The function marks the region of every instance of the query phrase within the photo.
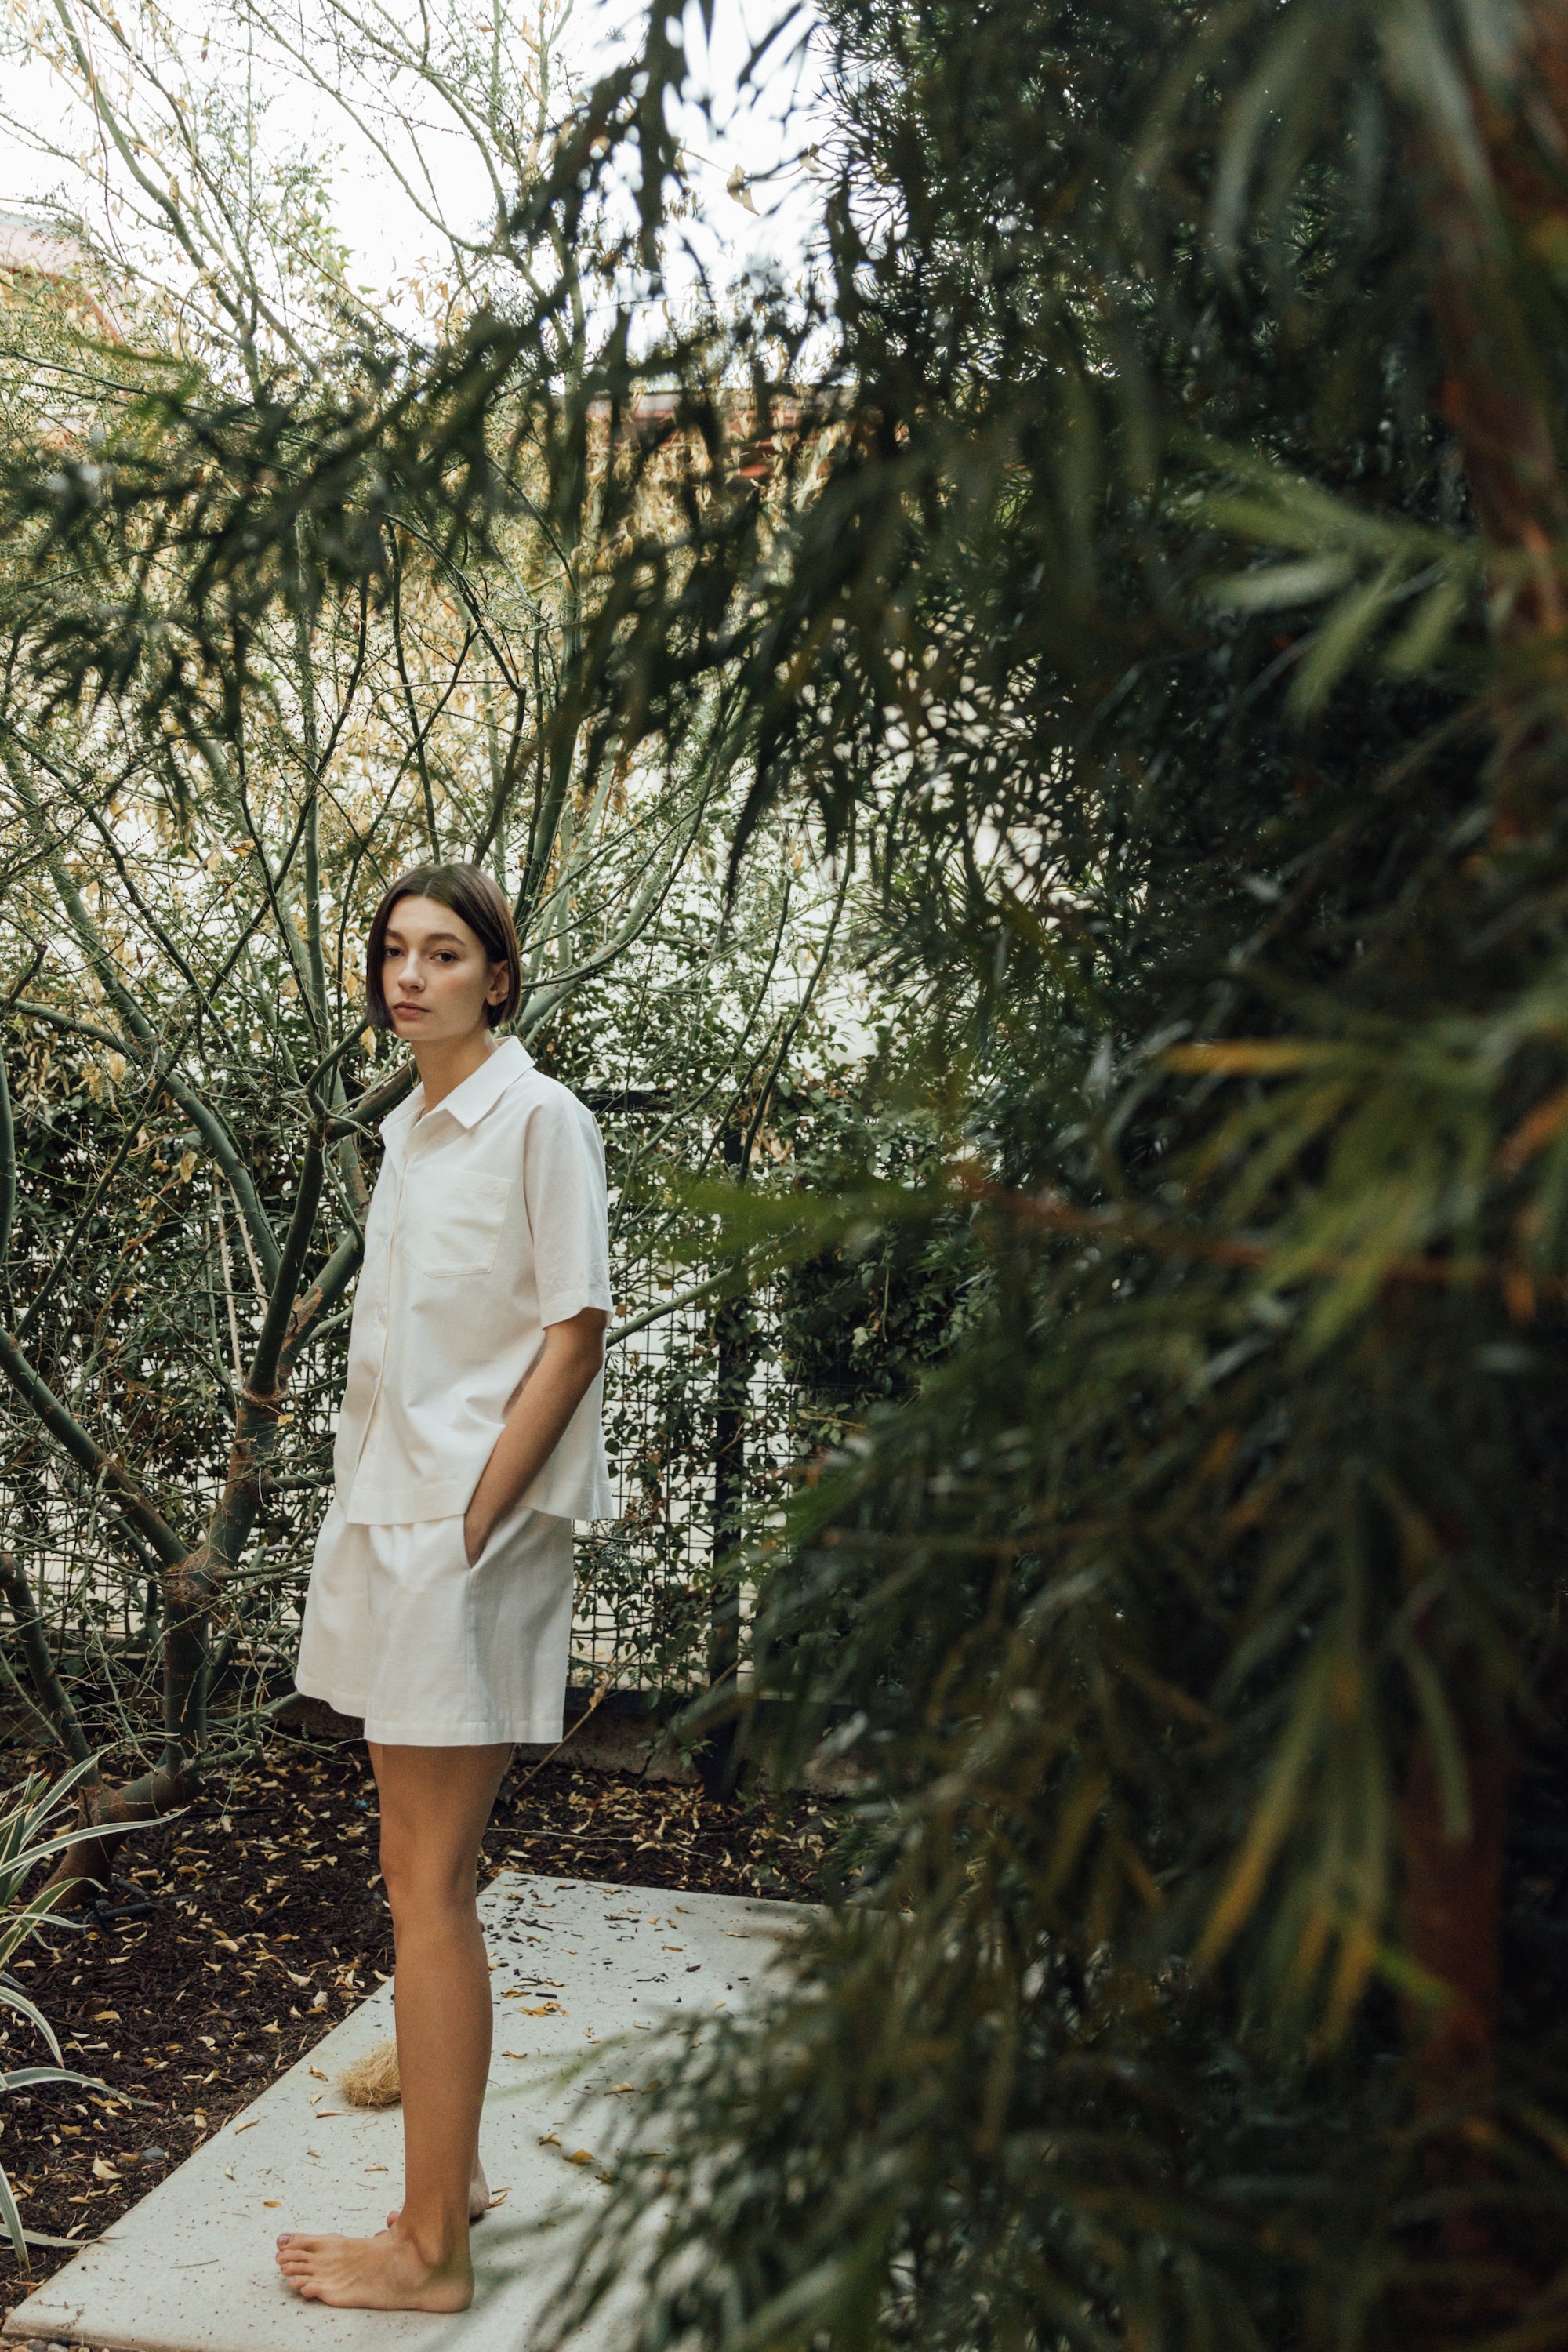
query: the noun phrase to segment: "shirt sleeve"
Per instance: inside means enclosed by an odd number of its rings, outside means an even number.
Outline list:
[[[568,1319],[584,1308],[614,1309],[609,1282],[606,1181],[602,1141],[592,1114],[564,1089],[537,1106],[529,1120],[524,1145],[522,1185],[532,1244],[541,1320],[544,1326]]]

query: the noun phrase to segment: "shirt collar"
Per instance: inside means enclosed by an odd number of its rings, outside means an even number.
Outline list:
[[[484,1062],[445,1097],[437,1108],[449,1114],[466,1130],[476,1125],[517,1078],[535,1066],[533,1058],[517,1038],[510,1036],[493,1047]],[[399,1140],[424,1111],[424,1087],[417,1084],[411,1094],[381,1124],[381,1132],[387,1140]]]

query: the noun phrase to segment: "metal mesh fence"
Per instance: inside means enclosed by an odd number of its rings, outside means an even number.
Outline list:
[[[620,1518],[578,1528],[571,1682],[677,1695],[700,1687],[709,1675],[710,1580],[720,1504],[717,1459],[722,1370],[712,1296],[662,1312],[608,1350],[605,1382],[605,1437]],[[0,1511],[6,1540],[29,1574],[57,1653],[73,1673],[106,1688],[137,1660],[148,1706],[155,1706],[157,1592],[128,1562],[103,1501],[48,1445],[18,1400],[0,1397]],[[313,1540],[330,1492],[332,1420],[342,1378],[341,1345],[299,1382],[258,1541],[216,1610],[215,1643],[233,1654],[227,1675],[256,1696],[285,1685],[292,1669]],[[784,1503],[797,1465],[837,1433],[832,1401],[804,1393],[788,1377],[780,1343],[780,1299],[767,1286],[749,1295],[739,1410],[738,1486],[725,1531],[729,1538],[757,1533]],[[702,1275],[687,1264],[663,1280],[643,1262],[618,1272],[619,1320],[634,1323]],[[259,1308],[216,1277],[212,1307],[222,1338],[249,1343]],[[192,1525],[216,1501],[223,1455],[216,1451],[186,1487]],[[122,1662],[117,1677],[102,1673],[106,1645]]]
[[[707,1677],[709,1573],[715,1549],[721,1369],[712,1302],[705,1299],[678,1308],[612,1347],[605,1364],[605,1429],[612,1479],[623,1517],[614,1523],[578,1530],[572,1677],[576,1683],[678,1691],[694,1689]],[[765,1286],[750,1296],[748,1357],[741,1413],[739,1530],[753,1534],[780,1511],[795,1465],[811,1450],[814,1413],[780,1360],[776,1297]],[[649,1297],[637,1302],[631,1318],[657,1302],[657,1286]]]

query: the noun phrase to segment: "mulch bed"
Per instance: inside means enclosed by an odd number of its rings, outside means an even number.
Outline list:
[[[73,1927],[52,1926],[13,1963],[17,1979],[55,2027],[68,2064],[103,2078],[107,2093],[64,2084],[6,2095],[0,2119],[0,2152],[28,2230],[81,2242],[98,2234],[364,1998],[392,1968],[390,1918],[377,1873],[375,1790],[363,1748],[275,1737],[254,1765],[163,1829],[135,1833],[121,1850],[111,1916]],[[827,1811],[809,1796],[765,1805],[710,1802],[693,1786],[583,1768],[563,1758],[541,1769],[520,1761],[503,1788],[486,1842],[486,1867],[678,1889],[809,1899],[831,1827]],[[6,2066],[47,2062],[37,2034],[18,2020],[0,2041]],[[51,2274],[67,2254],[37,2249],[31,2283]],[[22,2277],[3,2231],[5,2279]]]

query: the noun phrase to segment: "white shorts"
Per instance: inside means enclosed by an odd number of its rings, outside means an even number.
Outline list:
[[[573,1522],[520,1507],[497,1525],[474,1567],[466,1559],[462,1517],[394,1525],[351,1525],[335,1497],[317,1538],[296,1671],[297,1688],[349,1716],[363,1717],[367,1739],[395,1745],[453,1747],[559,1740],[563,1735],[573,1600]]]

